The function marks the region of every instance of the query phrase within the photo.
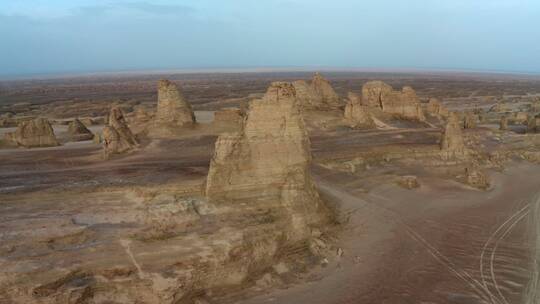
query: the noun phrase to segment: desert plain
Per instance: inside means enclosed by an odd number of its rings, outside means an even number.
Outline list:
[[[111,74],[0,81],[0,303],[459,303],[539,303],[540,209],[540,76],[454,72],[387,72],[336,71],[312,72],[260,72]]]

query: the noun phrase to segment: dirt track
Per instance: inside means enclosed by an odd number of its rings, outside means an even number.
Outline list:
[[[526,231],[530,199],[538,192],[540,174],[537,166],[518,165],[502,173],[493,173],[495,189],[485,193],[463,188],[457,185],[443,186],[436,181],[425,181],[422,188],[416,191],[403,190],[392,186],[383,186],[368,194],[357,195],[338,186],[319,179],[319,187],[323,192],[336,198],[339,202],[342,213],[351,214],[340,245],[345,253],[343,257],[334,259],[329,266],[320,270],[316,280],[288,289],[275,291],[263,296],[247,300],[240,303],[486,303],[503,304],[522,303],[524,292],[530,276],[529,240]],[[517,176],[529,176],[529,179],[518,179]]]

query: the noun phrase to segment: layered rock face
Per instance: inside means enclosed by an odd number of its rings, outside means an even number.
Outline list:
[[[321,206],[321,202],[312,182],[309,166],[311,161],[310,144],[299,108],[298,108],[294,86],[290,83],[276,82],[271,85],[263,98],[251,102],[243,128],[239,133],[222,135],[217,139],[215,152],[211,163],[207,180],[206,195],[213,202],[236,201],[244,201],[250,204],[259,204],[263,202],[265,206],[277,205],[291,227],[289,231],[297,237],[305,237],[309,225],[320,220],[317,211]]]
[[[56,138],[52,127],[48,120],[43,118],[36,118],[36,119],[20,122],[15,132],[6,134],[5,139],[17,145],[29,148],[36,147],[48,147],[60,145]]]
[[[303,108],[317,108],[324,107],[324,104],[322,100],[322,97],[317,94],[312,88],[310,84],[303,80],[293,81],[293,83],[297,96],[298,104]]]
[[[225,123],[239,124],[243,121],[244,115],[243,111],[241,109],[237,108],[225,108],[214,113],[214,123],[220,124]]]
[[[394,91],[392,87],[380,81],[372,81],[365,84],[362,89],[362,102],[369,106],[381,108],[383,112],[394,115],[400,118],[412,120],[425,121],[425,117],[420,103],[415,91],[410,87],[405,87],[400,91]]]
[[[155,120],[156,124],[160,124],[180,127],[193,124],[196,120],[190,104],[186,101],[180,89],[173,83],[167,80],[160,80],[158,84],[158,102]]]
[[[337,108],[340,104],[339,97],[334,90],[329,82],[318,73],[316,73],[310,84],[305,81],[301,80],[293,82],[296,93],[298,104],[301,108],[318,109]]]
[[[355,94],[349,92],[348,98],[348,102],[345,108],[344,115],[345,120],[350,126],[354,128],[370,129],[376,127],[371,115],[369,111],[369,107],[362,104],[360,98]]]
[[[94,134],[78,119],[76,119],[69,123],[68,130],[69,136],[72,141],[81,141],[92,140],[94,136]]]
[[[139,143],[137,139],[133,134],[127,124],[122,110],[118,107],[112,107],[109,116],[108,124],[104,127],[101,140],[102,140],[105,156],[109,156],[113,154],[123,153],[133,149],[138,146]]]
[[[464,154],[465,146],[462,131],[460,126],[460,122],[458,117],[455,113],[451,113],[448,118],[448,119],[442,138],[440,146],[441,150],[448,153],[457,155],[460,154]]]

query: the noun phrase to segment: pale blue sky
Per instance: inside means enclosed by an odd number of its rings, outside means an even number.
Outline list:
[[[15,75],[36,73],[89,72],[154,69],[260,67],[300,67],[454,69],[529,72],[540,73],[540,0],[250,0],[161,0],[0,0],[0,75]]]

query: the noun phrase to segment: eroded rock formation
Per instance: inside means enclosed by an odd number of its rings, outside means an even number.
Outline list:
[[[137,147],[139,143],[128,126],[124,116],[123,111],[117,106],[111,108],[108,123],[104,128],[101,136],[101,140],[103,144],[104,152],[106,157],[115,154],[124,153]]]
[[[489,188],[489,181],[486,175],[476,167],[468,167],[465,169],[466,173],[466,180],[467,184],[473,187],[480,189],[485,189]]]
[[[466,112],[464,116],[463,123],[463,128],[466,129],[472,129],[476,128],[477,124],[477,115],[476,115],[471,112]]]
[[[321,73],[316,73],[313,78],[311,84],[314,92],[322,98],[322,102],[326,104],[331,106],[335,106],[339,105],[339,98],[331,85],[329,81],[322,77]]]
[[[499,129],[502,131],[508,130],[508,117],[505,115],[503,115],[500,120],[500,124]]]
[[[251,101],[243,128],[239,133],[221,135],[216,142],[216,147],[207,178],[206,194],[210,201],[218,202],[231,201],[243,201],[249,204],[259,204],[263,202],[267,208],[277,204],[281,213],[291,228],[286,230],[291,238],[304,238],[309,231],[308,227],[321,219],[318,212],[322,205],[312,181],[309,166],[311,161],[310,146],[303,119],[297,104],[295,88],[291,83],[277,82],[271,85],[262,99]]]
[[[94,136],[94,134],[78,119],[76,119],[69,123],[68,130],[68,132],[69,136],[72,141],[81,141],[92,140]]]
[[[437,99],[435,98],[430,98],[427,105],[426,109],[429,114],[434,116],[441,117],[447,117],[449,113],[448,109]]]
[[[155,119],[157,124],[168,124],[180,127],[192,124],[196,122],[195,116],[191,108],[191,105],[187,102],[178,86],[168,80],[160,80],[158,84],[158,102],[156,115]]]
[[[412,120],[425,121],[425,117],[420,103],[415,91],[410,87],[405,87],[400,91],[394,91],[392,87],[380,81],[371,81],[363,85],[362,92],[362,103],[373,107],[377,107],[381,108],[383,112],[394,115],[399,118]]]
[[[5,134],[5,140],[17,145],[28,148],[39,147],[48,147],[60,145],[56,138],[53,128],[47,119],[43,118],[38,118],[20,122],[15,132]]]
[[[462,132],[459,119],[456,113],[451,113],[448,118],[447,124],[443,133],[442,138],[440,145],[441,150],[449,156],[457,156],[465,154],[465,146]]]
[[[533,114],[532,114],[528,116],[527,121],[527,133],[537,133],[538,131],[538,118]]]
[[[214,115],[214,123],[221,124],[241,124],[244,118],[244,114],[242,110],[238,108],[226,108],[215,112]]]
[[[295,89],[297,98],[298,105],[302,108],[313,109],[320,109],[335,108],[339,107],[340,103],[339,97],[334,90],[329,82],[318,73],[316,73],[310,83],[303,80],[299,80],[292,83]]]
[[[348,102],[345,108],[344,115],[345,120],[349,126],[355,128],[370,129],[376,127],[371,115],[370,111],[368,106],[362,105],[360,97],[353,93],[349,93],[348,98]]]

